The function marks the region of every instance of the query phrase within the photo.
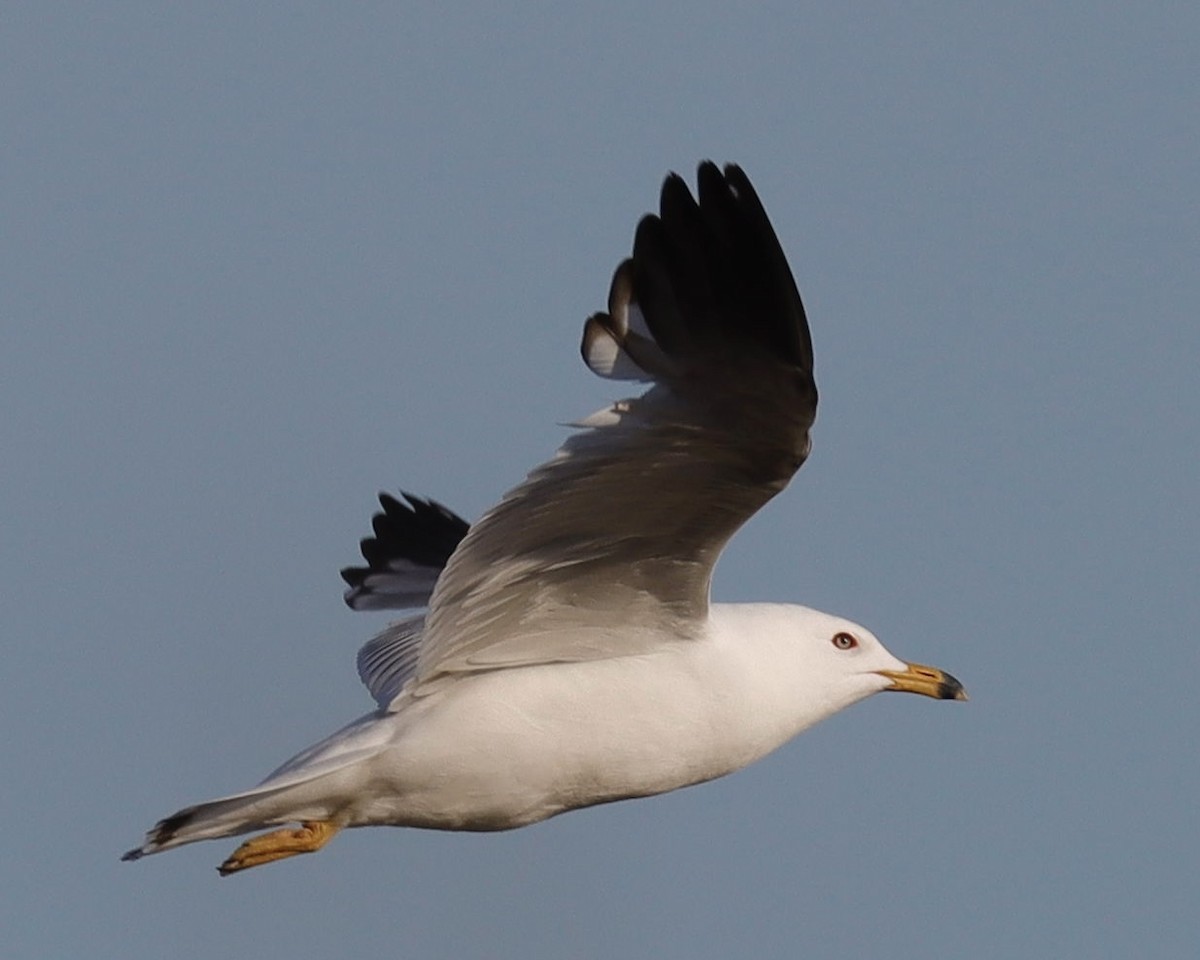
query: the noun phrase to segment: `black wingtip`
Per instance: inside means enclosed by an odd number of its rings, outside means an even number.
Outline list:
[[[374,574],[387,574],[391,572],[391,565],[401,561],[423,568],[440,571],[470,528],[468,522],[437,501],[401,491],[400,499],[387,492],[381,492],[378,497],[382,510],[372,517],[373,536],[360,540],[360,550],[367,565],[342,568],[340,575],[348,586],[342,598],[353,609],[361,609],[360,598],[368,579]]]
[[[797,368],[806,381],[812,380],[812,345],[805,310],[788,262],[760,198],[742,167],[730,162],[722,168],[710,159],[698,164],[694,198],[686,181],[674,171],[665,178],[660,195],[659,214],[643,217],[635,231],[632,269],[635,301],[641,306],[643,318],[656,342],[670,356],[691,356],[719,348],[727,353],[732,345],[769,354]]]

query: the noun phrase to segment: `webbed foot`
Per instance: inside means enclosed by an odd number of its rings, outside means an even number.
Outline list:
[[[340,826],[330,821],[306,821],[298,828],[281,829],[251,838],[240,845],[218,868],[220,875],[225,876],[247,869],[296,855],[318,851],[340,830]]]

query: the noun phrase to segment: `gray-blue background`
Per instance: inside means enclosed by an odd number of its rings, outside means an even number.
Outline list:
[[[487,4],[315,4],[9,3],[0,33],[0,488],[3,669],[0,675],[0,950],[6,958],[419,957],[1187,957],[1197,950],[1198,511],[1198,24],[1194,4],[801,4],[529,3],[517,14]],[[565,423],[620,395],[578,363],[577,338],[669,168],[687,175],[701,157],[742,162],[768,206],[810,308],[823,399],[812,458],[794,484],[738,537],[717,571],[718,599],[795,599],[861,620],[901,656],[948,667],[969,686],[969,705],[883,696],[841,715],[739,776],[673,795],[577,813],[511,835],[463,836],[380,829],[343,834],[326,852],[221,881],[212,870],[234,844],[204,844],[130,866],[116,859],[157,818],[188,802],[247,786],[288,755],[369,707],[352,669],[355,648],[386,620],[345,610],[337,568],[355,560],[379,489],[404,485],[475,517],[559,443]]]

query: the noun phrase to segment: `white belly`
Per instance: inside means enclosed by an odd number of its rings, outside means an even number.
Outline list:
[[[685,657],[672,650],[653,655],[664,663],[649,671],[640,657],[502,670],[459,681],[429,697],[412,701],[392,718],[397,730],[390,748],[370,762],[371,774],[355,805],[351,822],[492,831],[525,825],[566,810],[623,798],[655,794],[726,774],[769,752],[796,730],[758,722],[734,678],[711,676],[721,666],[696,656],[693,644]]]

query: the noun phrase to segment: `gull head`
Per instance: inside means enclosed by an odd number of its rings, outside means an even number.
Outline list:
[[[756,662],[748,669],[757,675],[758,689],[790,704],[790,712],[800,729],[883,690],[915,693],[936,699],[967,700],[961,682],[941,669],[902,660],[890,652],[870,630],[849,620],[798,605],[778,604],[713,605],[718,631],[730,639],[731,645]]]
[[[909,692],[944,700],[968,700],[961,682],[940,668],[900,660],[889,651],[869,629],[845,619],[805,609],[806,619],[803,643],[815,673],[824,677],[823,682],[842,689],[853,700],[881,691]]]

